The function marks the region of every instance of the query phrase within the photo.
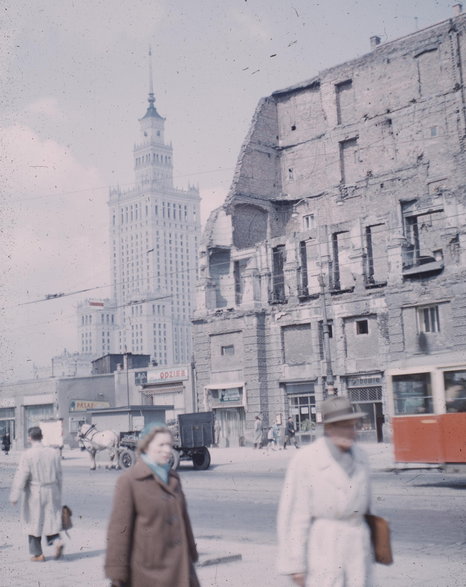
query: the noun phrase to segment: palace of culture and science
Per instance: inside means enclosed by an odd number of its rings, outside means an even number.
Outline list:
[[[178,189],[173,185],[173,148],[164,139],[165,118],[160,115],[155,105],[151,71],[147,111],[140,121],[140,138],[134,149],[135,186],[128,190],[113,187],[109,192],[110,249],[113,299],[99,300],[93,298],[78,305],[78,333],[81,353],[98,357],[110,353],[148,354],[159,366],[185,364],[191,362],[191,325],[197,269],[197,251],[200,232],[200,196],[197,188],[189,186],[187,191]]]

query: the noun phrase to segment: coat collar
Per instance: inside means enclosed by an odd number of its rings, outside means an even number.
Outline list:
[[[178,487],[179,483],[179,476],[175,471],[171,470],[169,472],[168,479],[168,483],[166,484],[153,473],[150,468],[142,459],[138,458],[137,462],[132,469],[132,476],[137,480],[142,480],[151,478],[155,480],[163,489],[167,491],[172,492]]]

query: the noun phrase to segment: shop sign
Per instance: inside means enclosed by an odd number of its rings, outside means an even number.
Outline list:
[[[177,366],[172,368],[152,369],[147,371],[147,384],[165,382],[178,381],[187,380],[189,377],[189,371],[188,367]]]
[[[78,411],[85,411],[89,409],[94,409],[105,408],[110,407],[110,403],[105,401],[81,400],[71,400],[70,405],[69,412]]]
[[[347,380],[347,388],[353,387],[376,386],[380,386],[382,382],[382,378],[381,375],[365,375],[367,376],[353,377],[349,377]]]
[[[15,399],[13,398],[3,398],[5,399],[0,399],[0,408],[4,408],[15,407]]]
[[[224,402],[228,402],[235,401],[233,402],[241,401],[241,396],[239,388],[233,388],[231,389],[225,389],[219,390],[219,401]]]

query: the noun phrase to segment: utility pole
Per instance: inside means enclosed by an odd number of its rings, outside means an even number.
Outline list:
[[[326,396],[335,395],[334,378],[332,366],[329,336],[329,330],[325,292],[325,286],[323,274],[321,272],[319,276],[320,294],[323,326],[322,326],[324,351],[326,364]]]

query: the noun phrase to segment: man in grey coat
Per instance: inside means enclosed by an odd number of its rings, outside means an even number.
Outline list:
[[[60,534],[62,527],[61,515],[62,503],[62,479],[61,460],[59,451],[51,447],[42,446],[42,432],[40,427],[35,426],[27,430],[31,447],[22,454],[14,479],[10,495],[10,503],[16,504],[22,494],[22,521],[29,538],[29,547],[32,562],[44,562],[45,558],[42,550],[41,541],[42,534],[46,536],[47,544],[55,546],[55,559],[61,558],[63,551],[63,544]]]

